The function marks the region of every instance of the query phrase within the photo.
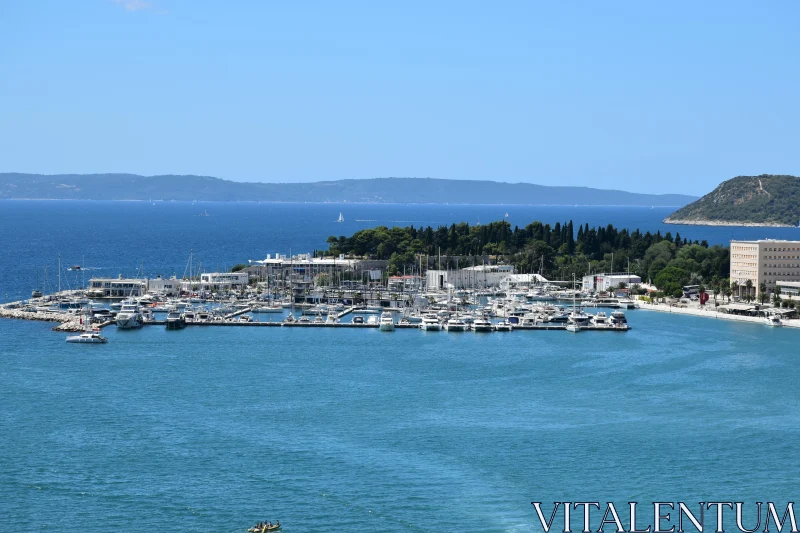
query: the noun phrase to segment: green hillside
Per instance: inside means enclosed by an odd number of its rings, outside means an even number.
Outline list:
[[[766,225],[797,226],[800,219],[800,178],[788,175],[765,175],[756,176],[739,176],[722,183],[712,192],[676,211],[664,220],[665,223],[712,225]]]

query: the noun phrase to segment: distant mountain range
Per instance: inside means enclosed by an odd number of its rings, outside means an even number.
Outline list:
[[[131,174],[51,175],[0,173],[0,199],[140,200],[191,201],[253,201],[361,203],[433,203],[480,204],[672,206],[681,206],[696,200],[694,196],[675,194],[653,195],[583,187],[549,186],[520,183],[420,178],[398,178],[350,179],[309,183],[240,183],[207,176],[184,175],[142,176]]]
[[[785,175],[765,175],[755,176],[738,176],[722,183],[710,193],[671,214],[663,222],[678,224],[748,226],[797,226],[800,222],[800,177]]]

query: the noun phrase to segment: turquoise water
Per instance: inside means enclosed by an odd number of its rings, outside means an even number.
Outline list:
[[[643,311],[629,311],[629,333],[512,332],[491,334],[333,329],[187,327],[179,332],[151,326],[138,331],[107,330],[108,345],[69,345],[46,324],[3,320],[0,386],[0,531],[129,531],[242,531],[257,520],[280,519],[285,531],[455,531],[518,532],[540,530],[531,501],[706,501],[787,501],[796,495],[798,435],[798,331]]]

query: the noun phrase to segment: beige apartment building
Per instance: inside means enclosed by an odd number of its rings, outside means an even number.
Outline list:
[[[791,241],[766,239],[755,241],[731,241],[730,252],[730,282],[738,282],[739,288],[736,294],[743,296],[747,293],[746,280],[752,281],[751,295],[758,296],[760,284],[764,281],[768,293],[773,292],[776,286],[776,282],[784,281],[791,282],[800,282],[800,241]]]

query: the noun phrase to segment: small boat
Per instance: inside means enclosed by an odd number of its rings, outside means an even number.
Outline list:
[[[369,325],[379,325],[379,320],[377,316],[373,315],[368,318],[367,323]]]
[[[496,324],[495,323],[493,327],[495,332],[509,332],[513,330],[513,325],[507,320],[503,320],[503,321]]]
[[[70,267],[69,266],[69,270],[73,271],[77,271],[82,269],[83,268],[79,265],[74,265]]]
[[[339,216],[337,220],[338,223],[340,223],[344,222],[343,214],[340,212]]]
[[[171,330],[175,330],[184,328],[186,324],[185,316],[179,312],[181,311],[174,310],[169,313],[166,319],[166,329]]]
[[[395,327],[392,315],[390,312],[383,312],[380,319],[379,327],[380,331],[385,331],[390,332],[395,330]]]
[[[783,326],[783,324],[779,316],[774,314],[765,318],[765,322],[768,326],[775,327],[779,327]]]
[[[247,529],[248,533],[264,533],[270,531],[275,531],[281,528],[280,522],[277,520],[275,524],[265,524],[261,526],[257,525]]]
[[[581,330],[581,326],[573,322],[572,322],[568,324],[567,323],[566,329],[567,331],[575,333],[579,332]]]
[[[66,343],[85,343],[92,344],[107,343],[108,339],[100,334],[99,332],[94,330],[82,333],[78,335],[70,336],[66,338]]]
[[[364,323],[364,318],[361,316],[354,316],[352,322],[354,324],[358,324],[363,325]]]
[[[198,215],[198,216],[202,217],[206,217],[210,216],[205,209],[203,212]]]
[[[99,328],[93,328],[91,325],[91,318],[88,313],[82,320],[84,327],[84,331],[78,335],[73,335],[66,338],[67,343],[95,344],[106,343],[108,342],[107,338],[101,335]]]
[[[42,292],[37,289],[35,289],[32,291],[31,298],[38,298],[42,297]]]
[[[274,306],[265,306],[253,307],[252,310],[253,313],[261,314],[264,313],[282,313],[284,308],[280,305],[276,305]]]

